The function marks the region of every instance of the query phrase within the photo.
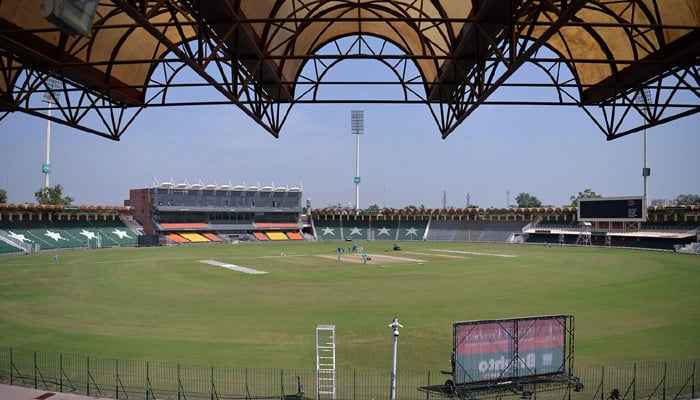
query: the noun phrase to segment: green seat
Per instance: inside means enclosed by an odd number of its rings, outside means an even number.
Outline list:
[[[21,250],[4,242],[5,241],[0,241],[0,254],[12,253],[21,252]]]

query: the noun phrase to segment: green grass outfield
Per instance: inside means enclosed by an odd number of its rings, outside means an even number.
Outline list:
[[[391,242],[365,243],[368,252],[426,260],[422,264],[402,262],[383,265],[376,261],[369,265],[339,263],[316,255],[333,255],[338,242],[277,243],[61,252],[27,256],[0,256],[0,347],[88,354],[98,357],[178,361],[187,364],[241,367],[311,368],[314,364],[314,327],[319,323],[337,324],[338,365],[362,368],[389,368],[390,330],[386,325],[396,313],[405,326],[400,337],[400,367],[405,368],[449,368],[452,321],[563,313],[576,316],[576,365],[596,365],[636,360],[690,359],[700,357],[700,257],[657,252],[611,249],[441,243],[401,243],[403,252],[388,252]],[[205,258],[268,271],[268,275],[249,275],[198,263]],[[432,248],[515,255],[511,258],[484,255],[452,254],[463,259],[440,257]],[[53,264],[52,254],[59,254],[59,264]],[[284,248],[288,256],[278,257]]]

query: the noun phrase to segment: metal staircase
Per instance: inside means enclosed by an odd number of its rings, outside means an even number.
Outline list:
[[[335,329],[335,325],[318,325],[316,328],[316,400],[329,399],[336,400],[336,362]]]
[[[130,215],[120,214],[119,216],[122,223],[128,228],[139,235],[143,235],[143,228],[139,222],[132,216]]]

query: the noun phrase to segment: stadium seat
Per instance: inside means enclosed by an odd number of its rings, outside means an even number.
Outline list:
[[[261,232],[254,232],[254,236],[257,240],[261,241],[265,241],[269,240],[267,236]]]
[[[200,243],[209,242],[210,240],[204,236],[201,235],[197,233],[185,233],[183,232],[178,234],[191,242],[196,243]]]
[[[340,240],[342,239],[341,235],[342,233],[340,221],[338,220],[315,219],[314,221],[316,234],[319,240]]]
[[[189,240],[177,234],[173,233],[166,235],[166,238],[176,243],[189,243]]]
[[[281,241],[288,240],[288,237],[282,232],[265,232],[265,233],[270,240],[277,241]]]
[[[289,239],[292,240],[304,240],[303,236],[300,233],[296,232],[287,232],[286,234]]]
[[[221,242],[223,241],[220,237],[215,234],[211,233],[202,233],[202,235],[208,239],[213,242]]]
[[[135,246],[137,243],[137,234],[127,227],[119,220],[99,221],[21,221],[5,222],[3,228],[10,239],[22,241],[26,244],[38,245],[40,249],[50,249],[92,247]]]
[[[22,251],[20,249],[10,245],[0,240],[0,253],[13,253]]]

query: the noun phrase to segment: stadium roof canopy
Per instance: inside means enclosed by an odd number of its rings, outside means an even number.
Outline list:
[[[100,0],[90,36],[79,36],[61,31],[41,15],[41,0],[0,0],[0,112],[24,112],[116,140],[145,107],[233,104],[277,137],[293,105],[308,103],[394,103],[425,104],[436,121],[444,139],[480,105],[576,106],[586,112],[609,140],[700,111],[700,0]],[[343,60],[378,60],[394,73],[395,82],[368,81],[366,76],[350,82],[324,80],[328,71]],[[401,98],[325,98],[319,93],[322,86],[400,85]],[[529,64],[542,78],[523,80],[515,72]]]

